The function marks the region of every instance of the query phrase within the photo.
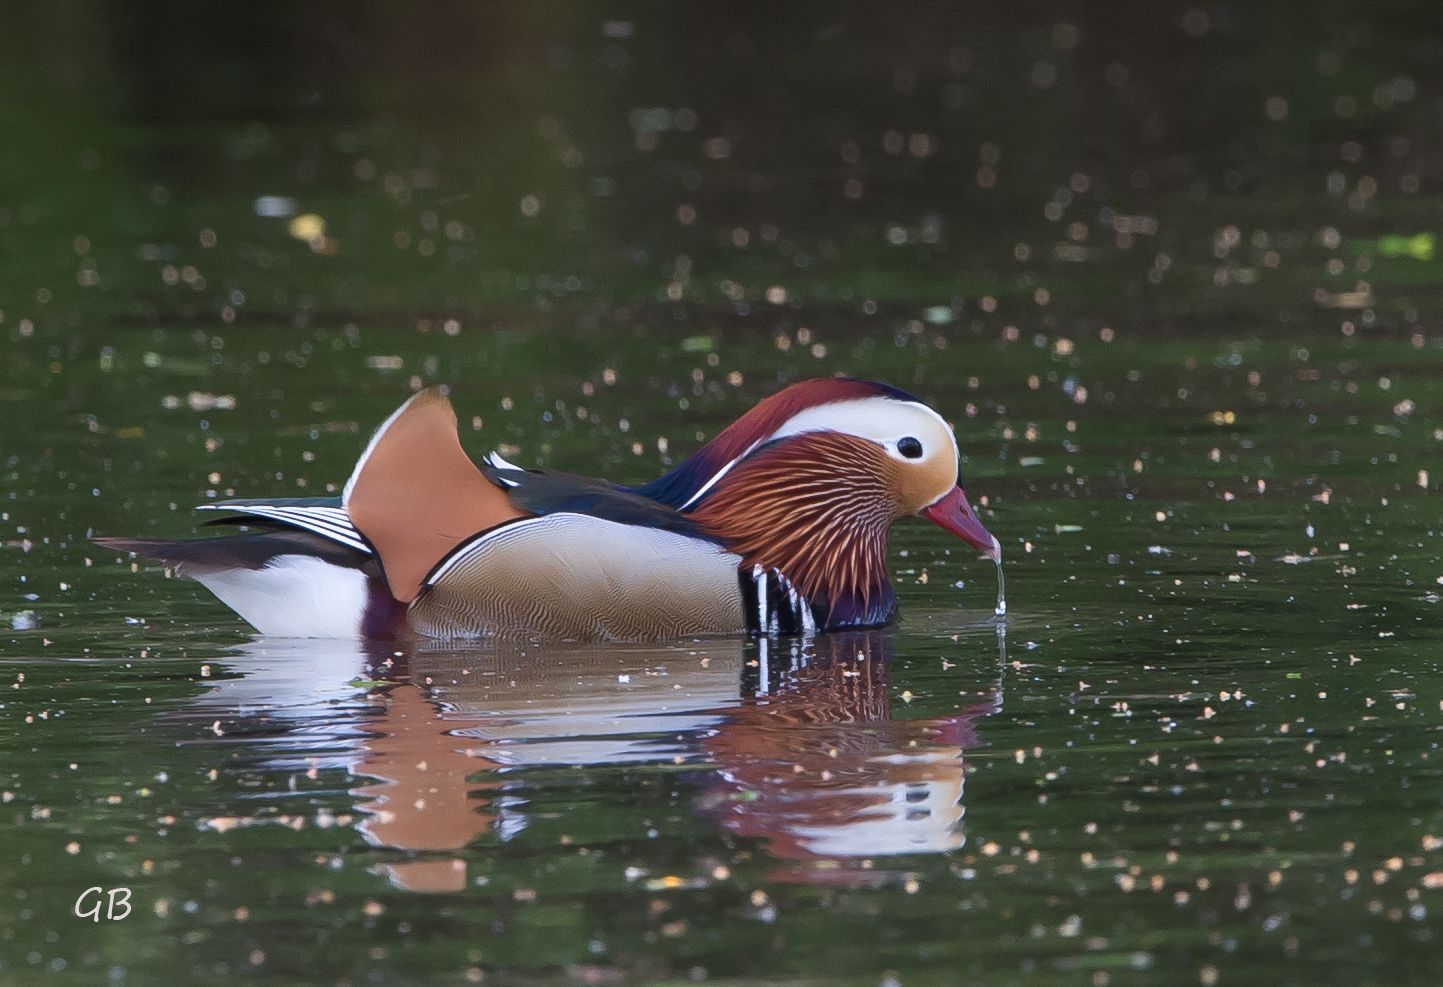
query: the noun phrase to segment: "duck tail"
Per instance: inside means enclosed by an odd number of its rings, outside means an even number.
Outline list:
[[[175,540],[104,537],[92,539],[96,545],[162,563],[177,575],[196,580],[263,634],[281,637],[343,638],[365,634],[383,637],[395,618],[369,555],[304,530],[279,528],[230,537]]]

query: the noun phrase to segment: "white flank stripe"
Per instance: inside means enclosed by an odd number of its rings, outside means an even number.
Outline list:
[[[438,585],[454,567],[486,549],[489,543],[497,539],[509,540],[521,534],[524,529],[537,528],[533,534],[544,542],[550,532],[567,531],[569,537],[583,536],[594,526],[598,535],[609,535],[617,530],[631,527],[588,515],[565,512],[556,512],[551,514],[525,518],[500,525],[461,545],[426,578],[425,584],[429,586]],[[695,545],[696,540],[687,536],[655,529],[633,527],[632,532],[644,541],[651,537],[655,543],[655,551],[675,553],[677,546]],[[719,548],[716,553],[720,557],[735,558]]]

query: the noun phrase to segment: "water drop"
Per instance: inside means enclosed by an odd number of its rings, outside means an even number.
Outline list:
[[[996,549],[996,562],[998,585],[997,600],[994,612],[997,617],[1002,617],[1006,615],[1007,609],[1005,594],[1005,583],[1002,565],[1000,546],[994,537],[994,545]]]

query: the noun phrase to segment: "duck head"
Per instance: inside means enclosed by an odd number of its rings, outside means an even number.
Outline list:
[[[743,557],[743,572],[750,570],[758,579],[773,573],[787,592],[799,595],[820,627],[867,626],[892,619],[896,605],[886,566],[887,537],[892,522],[910,515],[926,518],[996,561],[1001,547],[976,517],[958,480],[959,452],[950,427],[936,412],[903,391],[873,382],[844,379],[822,379],[799,383],[761,402],[685,463],[643,491],[662,500],[668,496],[706,531]]]

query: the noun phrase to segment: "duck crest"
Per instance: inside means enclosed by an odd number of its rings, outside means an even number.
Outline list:
[[[637,492],[679,510],[688,508],[737,461],[769,438],[784,424],[802,411],[830,403],[876,397],[885,397],[913,403],[917,399],[901,389],[877,382],[850,378],[819,378],[796,383],[760,401],[683,463],[654,481],[637,488]]]
[[[754,631],[787,633],[812,629],[881,624],[895,616],[896,602],[886,568],[887,531],[899,514],[887,488],[895,466],[878,445],[843,433],[810,432],[792,436],[756,451],[727,472],[690,513],[703,530],[719,538],[742,558],[740,575],[749,623]]]

